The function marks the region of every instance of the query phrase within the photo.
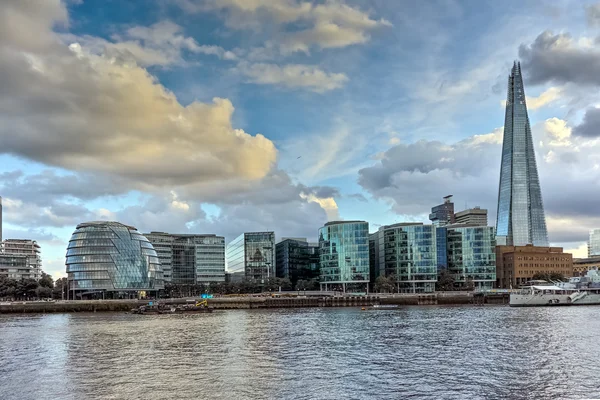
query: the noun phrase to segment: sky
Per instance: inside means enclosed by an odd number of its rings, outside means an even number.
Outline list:
[[[600,227],[600,34],[600,2],[573,0],[452,1],[322,0],[4,0],[0,6],[0,194],[4,202],[4,238],[31,238],[41,243],[44,270],[56,277],[63,275],[67,241],[78,223],[93,220],[114,220],[137,227],[141,232],[214,233],[231,240],[242,232],[275,230],[276,236],[316,239],[318,228],[329,220],[367,220],[373,232],[381,225],[410,221],[428,222],[428,212],[451,193],[458,211],[475,205],[489,210],[489,225],[495,224],[507,81],[514,60],[521,61],[550,241],[579,257],[585,256],[588,230]]]

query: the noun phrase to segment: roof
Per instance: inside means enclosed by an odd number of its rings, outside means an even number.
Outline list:
[[[355,220],[350,220],[346,221],[332,221],[328,222],[323,226],[328,226],[340,224],[355,223],[367,223],[367,221]]]
[[[540,290],[565,290],[565,288],[561,288],[557,286],[552,285],[550,286],[542,285],[544,286],[538,286],[536,285],[531,287],[535,288],[533,289]]]
[[[91,221],[89,222],[84,222],[77,225],[76,229],[77,229],[90,226],[97,226],[101,227],[104,226],[108,226],[125,227],[132,230],[137,230],[135,227],[123,224],[119,222],[113,221]]]

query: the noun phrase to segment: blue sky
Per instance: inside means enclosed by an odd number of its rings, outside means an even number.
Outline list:
[[[427,221],[428,210],[448,194],[454,194],[457,209],[478,205],[489,210],[490,224],[494,225],[507,77],[514,60],[521,60],[551,241],[583,257],[588,229],[600,226],[595,200],[599,193],[598,86],[600,82],[600,5],[592,1],[348,1],[246,0],[48,1],[37,3],[9,0],[0,7],[0,81],[8,83],[0,88],[0,194],[4,199],[4,236],[38,239],[42,246],[45,269],[56,276],[63,274],[66,243],[78,222],[99,219],[115,219],[147,231],[215,233],[231,238],[244,231],[275,230],[277,236],[305,236],[314,240],[319,226],[331,219],[365,219],[375,231],[379,225],[403,221]]]

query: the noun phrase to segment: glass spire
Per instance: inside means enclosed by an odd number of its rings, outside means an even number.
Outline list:
[[[531,130],[528,116],[520,63],[515,62],[508,80],[508,91],[506,107],[498,201],[497,224],[497,245],[521,245],[532,244],[536,246],[548,246],[547,231],[540,186],[535,157]]]

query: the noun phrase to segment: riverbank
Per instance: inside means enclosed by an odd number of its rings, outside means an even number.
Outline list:
[[[273,297],[242,296],[234,297],[219,297],[206,300],[209,306],[215,309],[245,309],[278,308],[329,307],[366,307],[376,305],[416,306],[421,305],[457,305],[508,304],[508,296],[500,294],[490,295],[480,295],[467,292],[441,292],[429,294],[404,294],[361,296],[294,296],[290,295]],[[62,301],[48,302],[44,301],[0,303],[0,313],[60,313],[83,312],[127,312],[141,305],[149,304],[147,300],[82,300],[78,301]],[[173,305],[190,303],[198,299],[160,299],[163,303]]]

